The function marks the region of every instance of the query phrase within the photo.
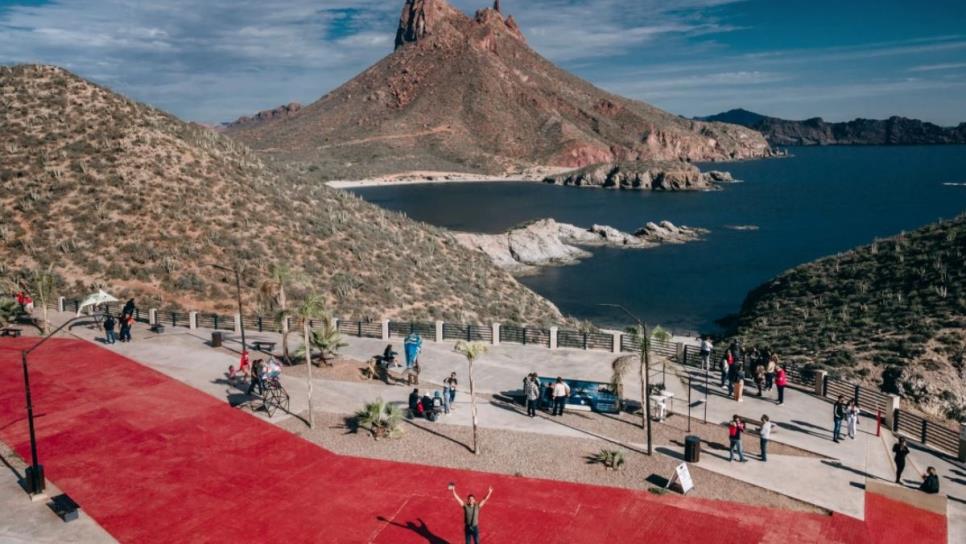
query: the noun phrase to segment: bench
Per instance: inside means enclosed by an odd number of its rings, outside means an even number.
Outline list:
[[[251,344],[254,350],[264,352],[269,354],[273,353],[277,342],[265,341],[252,341]]]
[[[0,336],[7,336],[16,338],[21,336],[22,330],[18,328],[8,327],[0,329]]]

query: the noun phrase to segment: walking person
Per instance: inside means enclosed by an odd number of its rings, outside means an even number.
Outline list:
[[[705,336],[702,341],[700,347],[700,353],[702,364],[702,369],[706,370],[710,370],[710,365],[711,357],[713,349],[713,344],[709,336]]]
[[[258,393],[260,396],[264,394],[265,365],[260,358],[253,363],[251,373],[251,381],[247,393],[248,395],[252,395],[256,388],[258,389]],[[247,357],[247,351],[243,353],[243,357]]]
[[[774,432],[774,424],[770,422],[770,419],[768,415],[763,415],[761,419],[761,425],[759,429],[760,443],[760,451],[761,453],[760,458],[762,462],[767,462],[767,446],[772,432]]]
[[[532,418],[536,416],[536,411],[540,396],[540,388],[538,379],[536,374],[532,373],[524,380],[524,392],[527,411],[528,416]]]
[[[449,403],[451,409],[455,409],[455,405],[456,391],[458,385],[458,381],[456,376],[456,372],[452,372],[449,377],[444,380],[444,384],[449,387]]]
[[[754,378],[758,393],[758,397],[762,397],[765,384],[765,367],[760,364],[755,367]]]
[[[729,397],[734,394],[734,387],[736,378],[735,376],[738,363],[729,350],[727,361],[728,368],[727,373],[727,388]]]
[[[743,452],[743,448],[741,440],[741,436],[745,429],[745,425],[738,414],[734,414],[732,420],[729,424],[728,430],[729,434],[729,462],[733,462],[735,452],[737,451],[740,462],[746,462]]]
[[[464,532],[466,544],[479,544],[480,540],[479,525],[479,519],[480,511],[488,501],[492,494],[493,488],[489,486],[487,494],[478,504],[473,494],[468,495],[465,503],[457,494],[455,488],[455,484],[450,483],[449,487],[455,499],[463,510],[464,518]]]
[[[899,437],[898,442],[892,447],[896,469],[896,479],[894,483],[901,484],[901,477],[906,465],[906,458],[910,452],[910,450],[906,442],[905,437]]]
[[[563,415],[565,406],[567,399],[570,395],[570,386],[560,377],[557,378],[553,386],[553,411],[552,415],[559,416]]]
[[[860,411],[854,400],[850,400],[846,408],[846,421],[847,433],[850,439],[855,439],[859,419]]]
[[[833,442],[838,443],[840,442],[841,428],[846,415],[846,404],[844,400],[844,396],[839,395],[833,406]]]
[[[784,391],[788,380],[787,373],[783,365],[779,365],[776,373],[775,382],[777,390],[777,405],[783,405],[784,401]]]
[[[730,352],[726,352],[722,357],[721,362],[720,360],[721,380],[720,387],[724,389],[728,381],[730,371],[731,363],[731,357]],[[731,394],[729,390],[729,396]]]
[[[115,344],[116,340],[115,329],[116,321],[112,314],[108,314],[105,319],[103,325],[105,333],[105,344]]]
[[[743,391],[745,376],[744,364],[740,361],[738,361],[733,365],[734,371],[734,398],[738,403],[743,402]]]

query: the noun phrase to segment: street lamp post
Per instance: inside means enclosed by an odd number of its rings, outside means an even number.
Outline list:
[[[78,320],[101,317],[104,315],[96,313],[89,316],[80,316],[72,318],[67,321],[31,347],[22,351],[22,365],[24,381],[26,406],[31,454],[31,465],[27,467],[25,476],[27,491],[32,496],[42,494],[45,489],[45,482],[44,469],[39,460],[33,412],[32,399],[29,376],[28,356],[64,328]]]
[[[618,304],[600,304],[600,306],[612,307],[620,310],[636,321],[641,332],[643,341],[642,352],[641,379],[642,389],[641,393],[643,408],[644,422],[644,426],[646,430],[647,450],[647,455],[651,456],[653,452],[652,441],[652,432],[650,403],[648,397],[650,363],[649,359],[650,341],[648,335],[646,323],[636,316],[623,306]]]
[[[243,353],[247,351],[245,332],[243,317],[243,309],[240,285],[240,273],[237,266],[231,268],[216,264],[212,264],[213,267],[224,271],[234,273],[236,286],[236,292],[238,308],[242,348]]]

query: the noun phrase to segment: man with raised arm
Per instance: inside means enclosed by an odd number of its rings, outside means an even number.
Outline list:
[[[453,495],[454,499],[458,502],[464,513],[464,531],[466,544],[470,544],[472,539],[473,544],[479,544],[479,516],[481,508],[487,503],[493,491],[493,487],[489,487],[487,494],[483,500],[478,502],[473,494],[468,495],[465,503],[457,494],[455,488],[455,484],[450,483],[449,488]]]

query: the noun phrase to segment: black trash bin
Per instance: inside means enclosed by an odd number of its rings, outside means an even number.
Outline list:
[[[691,463],[698,463],[700,459],[701,445],[701,440],[699,436],[693,435],[689,435],[685,437],[685,461]]]
[[[212,348],[217,348],[222,346],[224,339],[224,332],[220,331],[213,331],[211,336],[211,340],[210,344]]]

